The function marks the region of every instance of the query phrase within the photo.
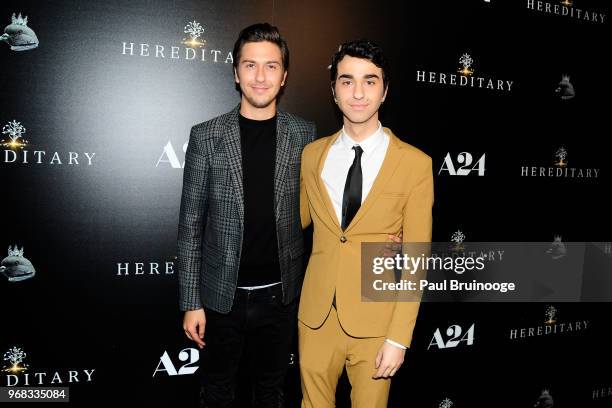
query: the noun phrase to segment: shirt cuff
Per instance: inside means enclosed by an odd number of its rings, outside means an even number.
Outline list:
[[[385,343],[386,342],[401,349],[406,350],[407,348],[407,347],[400,344],[389,339],[385,339]]]

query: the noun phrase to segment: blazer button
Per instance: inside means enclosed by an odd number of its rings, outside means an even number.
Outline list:
[[[347,239],[344,235],[340,237],[340,242],[343,243],[347,242]]]

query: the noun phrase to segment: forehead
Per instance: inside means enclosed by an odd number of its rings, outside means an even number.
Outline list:
[[[348,55],[344,56],[337,66],[337,75],[339,76],[344,74],[349,75],[358,76],[375,74],[382,78],[382,69],[378,67],[372,62],[366,59],[353,57]]]
[[[246,60],[261,61],[276,61],[280,63],[282,62],[282,57],[280,47],[273,43],[268,41],[263,41],[259,42],[249,42],[244,44],[240,52],[240,61]]]

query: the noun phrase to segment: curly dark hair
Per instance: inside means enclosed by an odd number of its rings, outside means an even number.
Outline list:
[[[333,86],[337,78],[337,65],[347,55],[352,57],[365,59],[371,62],[376,66],[382,69],[384,89],[386,89],[390,80],[388,63],[382,50],[378,45],[371,41],[364,39],[363,39],[346,42],[340,46],[337,52],[333,55],[330,67],[330,74],[332,86]]]

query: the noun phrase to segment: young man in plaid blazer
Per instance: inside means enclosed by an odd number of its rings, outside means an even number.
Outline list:
[[[241,358],[248,359],[253,387],[253,405],[257,407],[284,407],[283,387],[296,320],[297,300],[303,279],[302,256],[304,251],[300,213],[300,178],[301,154],[305,145],[315,139],[315,124],[277,109],[277,97],[286,80],[289,61],[288,47],[276,28],[267,24],[254,24],[240,33],[233,52],[235,81],[241,93],[241,103],[230,112],[193,127],[186,153],[178,237],[178,270],[181,310],[185,311],[183,327],[187,336],[202,349],[202,402],[205,407],[230,407],[234,396],[234,382]]]

